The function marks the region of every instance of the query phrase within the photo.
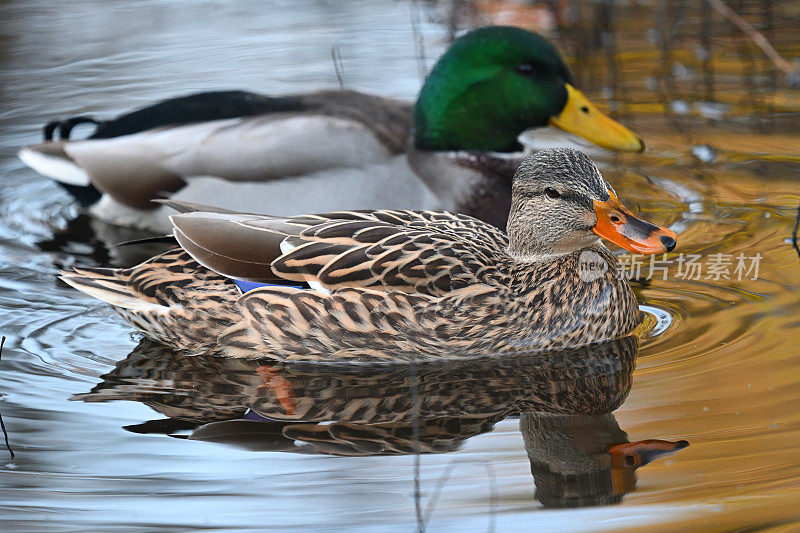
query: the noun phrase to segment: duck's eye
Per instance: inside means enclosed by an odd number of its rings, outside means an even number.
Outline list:
[[[562,195],[556,189],[551,187],[544,188],[544,192],[549,198],[553,199],[557,199]]]
[[[535,74],[536,70],[533,64],[529,63],[521,63],[515,67],[516,72],[524,76],[531,76]]]

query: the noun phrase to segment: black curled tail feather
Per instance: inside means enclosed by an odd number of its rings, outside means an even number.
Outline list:
[[[61,121],[53,121],[49,122],[44,126],[43,131],[44,141],[52,141],[56,131],[58,131],[59,139],[62,140],[66,140],[70,138],[71,131],[75,126],[86,123],[94,124],[94,125],[98,126],[102,123],[91,117],[85,116],[77,116]]]
[[[52,121],[47,123],[43,128],[43,136],[45,141],[53,141],[57,131],[59,140],[68,140],[74,127],[80,124],[89,123],[99,126],[103,123],[89,116],[75,116],[62,121]],[[101,194],[99,190],[91,184],[83,186],[64,183],[57,181],[57,183],[79,202],[83,207],[87,207],[95,203],[101,198]]]

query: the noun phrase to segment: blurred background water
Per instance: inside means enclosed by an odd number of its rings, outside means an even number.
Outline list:
[[[789,243],[800,199],[800,96],[793,71],[784,72],[711,2],[520,2],[286,1],[257,2],[171,1],[112,2],[78,0],[66,3],[0,1],[0,334],[8,337],[0,366],[0,408],[17,458],[12,460],[0,449],[0,527],[5,531],[75,531],[220,529],[412,530],[418,526],[417,503],[426,509],[442,482],[441,494],[427,523],[429,531],[538,529],[548,531],[603,530],[792,530],[799,527],[800,467],[800,351],[798,347],[800,256]],[[679,254],[761,256],[757,279],[685,279],[673,261],[668,276],[635,286],[641,301],[666,315],[669,328],[642,341],[627,400],[612,418],[576,422],[580,436],[626,432],[628,439],[687,439],[691,447],[638,470],[638,486],[615,505],[544,511],[531,474],[531,428],[539,424],[527,406],[513,402],[447,429],[448,437],[415,461],[415,448],[396,444],[395,455],[361,454],[287,453],[310,439],[296,429],[265,447],[218,442],[242,431],[214,426],[184,440],[200,422],[240,417],[248,402],[223,395],[229,385],[212,388],[213,409],[192,394],[213,380],[199,363],[140,349],[130,329],[107,307],[56,283],[56,268],[76,263],[128,264],[137,258],[107,245],[137,236],[83,217],[55,184],[25,168],[14,156],[18,147],[38,141],[46,121],[81,114],[107,117],[165,97],[211,89],[244,89],[276,95],[339,86],[410,99],[417,94],[423,74],[458,31],[486,23],[518,24],[546,33],[568,58],[578,85],[648,142],[647,154],[618,156],[593,152],[622,199],[649,218],[679,231]],[[800,2],[726,2],[765,37],[792,68],[798,68]],[[342,58],[338,77],[332,49]]]

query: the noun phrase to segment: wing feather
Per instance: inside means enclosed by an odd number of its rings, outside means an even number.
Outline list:
[[[437,295],[474,284],[502,282],[502,277],[496,277],[497,265],[506,260],[507,237],[500,230],[471,217],[442,212],[383,210],[379,211],[351,211],[285,218],[239,214],[190,212],[172,217],[176,237],[184,248],[203,265],[225,276],[256,281],[266,281],[277,278],[318,284],[328,290],[359,288]]]

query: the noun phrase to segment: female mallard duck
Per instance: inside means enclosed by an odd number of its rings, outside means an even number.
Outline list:
[[[599,242],[598,235],[638,253],[659,253],[674,249],[676,233],[639,219],[624,208],[592,162],[580,151],[560,149],[544,151],[525,159],[515,174],[507,235],[494,227],[465,215],[426,211],[355,211],[285,218],[245,214],[190,212],[173,216],[174,234],[182,249],[174,249],[130,269],[78,269],[61,277],[67,284],[109,303],[145,335],[183,351],[241,357],[320,360],[417,360],[575,347],[630,333],[642,320],[628,281],[617,274],[615,257]],[[241,293],[234,280],[266,285]]]
[[[208,203],[232,209],[280,215],[358,208],[439,209],[465,213],[503,228],[510,204],[510,181],[519,159],[508,155],[522,148],[517,138],[526,129],[552,125],[581,136],[601,146],[616,150],[641,151],[644,143],[633,133],[601,113],[573,86],[569,71],[554,46],[537,34],[513,27],[487,27],[470,32],[453,43],[429,74],[415,104],[349,91],[329,91],[275,98],[237,91],[204,93],[164,101],[105,122],[86,140],[68,140],[73,124],[93,119],[79,117],[45,127],[46,140],[59,128],[63,139],[26,147],[18,155],[30,167],[61,182],[98,217],[115,224],[154,228],[168,226],[166,209],[151,201],[166,196],[179,201]]]

